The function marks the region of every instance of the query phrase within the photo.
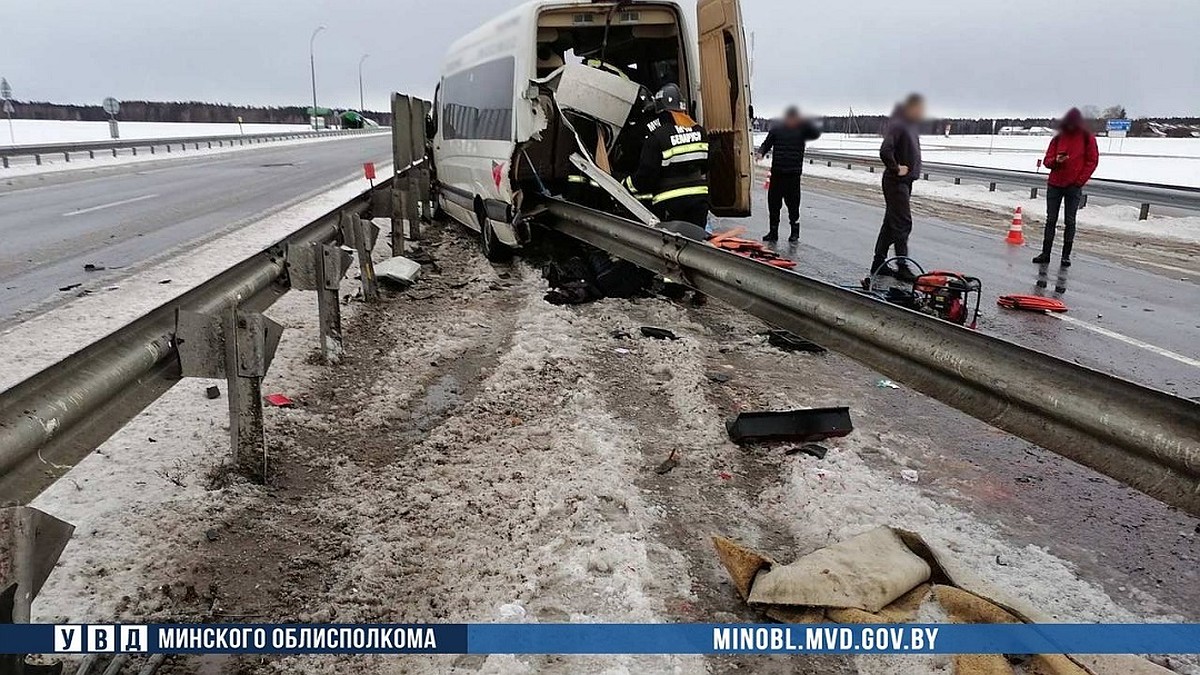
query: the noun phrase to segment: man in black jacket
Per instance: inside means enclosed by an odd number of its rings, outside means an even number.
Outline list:
[[[790,242],[799,241],[799,229],[802,173],[806,144],[820,137],[821,133],[816,125],[802,117],[799,109],[793,106],[787,109],[782,123],[773,126],[758,152],[760,158],[772,152],[772,165],[768,197],[770,224],[769,233],[764,237],[764,241],[772,242],[777,241],[782,207],[786,202],[791,228]]]
[[[884,219],[875,249],[871,273],[880,276],[893,276],[903,281],[915,281],[915,275],[904,260],[895,270],[885,265],[889,249],[894,247],[896,257],[907,257],[909,253],[908,241],[913,225],[910,202],[913,183],[921,174],[921,151],[918,127],[924,118],[925,104],[922,95],[913,93],[897,107],[887,124],[879,155],[885,166],[882,183],[886,207]]]

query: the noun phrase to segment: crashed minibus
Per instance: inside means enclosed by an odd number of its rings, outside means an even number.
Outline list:
[[[687,15],[677,2],[656,1],[594,2],[587,0],[534,0],[505,13],[455,42],[446,58],[431,113],[433,164],[437,176],[437,204],[446,215],[480,232],[486,257],[500,261],[531,240],[530,218],[542,194],[564,195],[574,180],[611,187],[630,172],[645,135],[639,118],[650,95],[668,83],[677,83],[688,99],[689,111],[710,133],[709,189],[714,215],[745,216],[750,212],[752,159],[750,82],[739,0],[698,0],[694,17]]]

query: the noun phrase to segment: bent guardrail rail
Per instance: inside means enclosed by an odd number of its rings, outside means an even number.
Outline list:
[[[220,147],[319,137],[324,138],[352,135],[368,135],[376,133],[386,133],[386,129],[372,129],[357,130],[289,131],[239,135],[220,135],[142,139],[122,139],[68,143],[10,146],[0,147],[0,167],[10,168],[10,158],[23,157],[32,157],[37,165],[41,165],[43,156],[61,155],[65,162],[70,162],[73,155],[85,153],[93,160],[98,152],[110,152],[115,158],[120,150],[130,150],[136,157],[138,149],[147,149],[150,154],[155,154],[155,148],[164,148],[169,155],[175,146],[185,152],[191,145],[194,150],[208,149]]]
[[[653,271],[678,279],[706,294],[844,354],[935,399],[1104,474],[1193,515],[1200,515],[1200,404],[1100,372],[994,337],[967,329],[821,281],[754,261],[684,237],[560,200],[552,200],[548,207],[548,226]]]
[[[1152,205],[1200,211],[1200,188],[1173,186],[1152,183],[1101,179],[1092,179],[1085,189],[1084,193],[1117,201],[1126,201],[1141,204],[1140,220],[1147,220]],[[1045,188],[1047,175],[1013,170],[988,168],[933,162],[924,162],[921,167],[925,178],[931,175],[949,176],[959,182],[964,179],[987,183],[993,192],[999,184],[1013,185],[1032,188],[1032,197],[1037,197],[1037,191]],[[860,167],[876,170],[883,167],[882,161],[877,157],[813,150],[809,150],[807,156],[810,164],[820,161],[830,166],[845,164],[847,168]]]

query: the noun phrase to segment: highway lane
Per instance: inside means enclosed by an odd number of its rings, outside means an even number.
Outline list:
[[[1087,243],[1077,242],[1073,268],[1063,269],[1056,263],[1042,269],[1032,264],[1033,248],[1008,246],[1004,240],[1006,226],[1000,216],[987,223],[916,214],[911,254],[927,269],[949,269],[982,278],[984,285],[982,331],[1088,366],[1188,398],[1200,398],[1200,275],[1182,272],[1171,278],[1130,267],[1090,251]],[[855,285],[865,277],[883,213],[881,196],[860,188],[843,190],[836,182],[806,179],[802,216],[802,240],[796,247],[782,242],[776,248],[801,263],[798,271],[840,285]],[[1061,297],[1071,309],[1065,319],[1001,310],[995,304],[999,295],[1018,293]],[[720,227],[747,226],[747,236],[761,237],[767,231],[765,193],[759,186],[755,193],[754,218],[723,221]],[[1040,226],[1027,227],[1026,236],[1040,242]],[[913,201],[922,201],[919,183]]]
[[[84,162],[78,171],[14,178],[0,185],[0,303],[0,324],[11,322],[18,314],[74,295],[58,289],[80,283],[114,281],[144,261],[248,223],[310,197],[360,174],[362,162],[390,160],[390,134],[298,144],[267,146],[223,154],[194,156],[157,162],[89,169]],[[105,268],[99,272],[86,272],[87,264]]]

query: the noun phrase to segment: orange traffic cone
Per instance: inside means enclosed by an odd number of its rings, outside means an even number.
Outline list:
[[[769,169],[764,185],[764,189],[769,190],[771,185],[771,172]]]
[[[1006,240],[1008,244],[1012,245],[1023,246],[1025,242],[1023,234],[1023,209],[1019,205],[1016,209],[1008,235]]]

